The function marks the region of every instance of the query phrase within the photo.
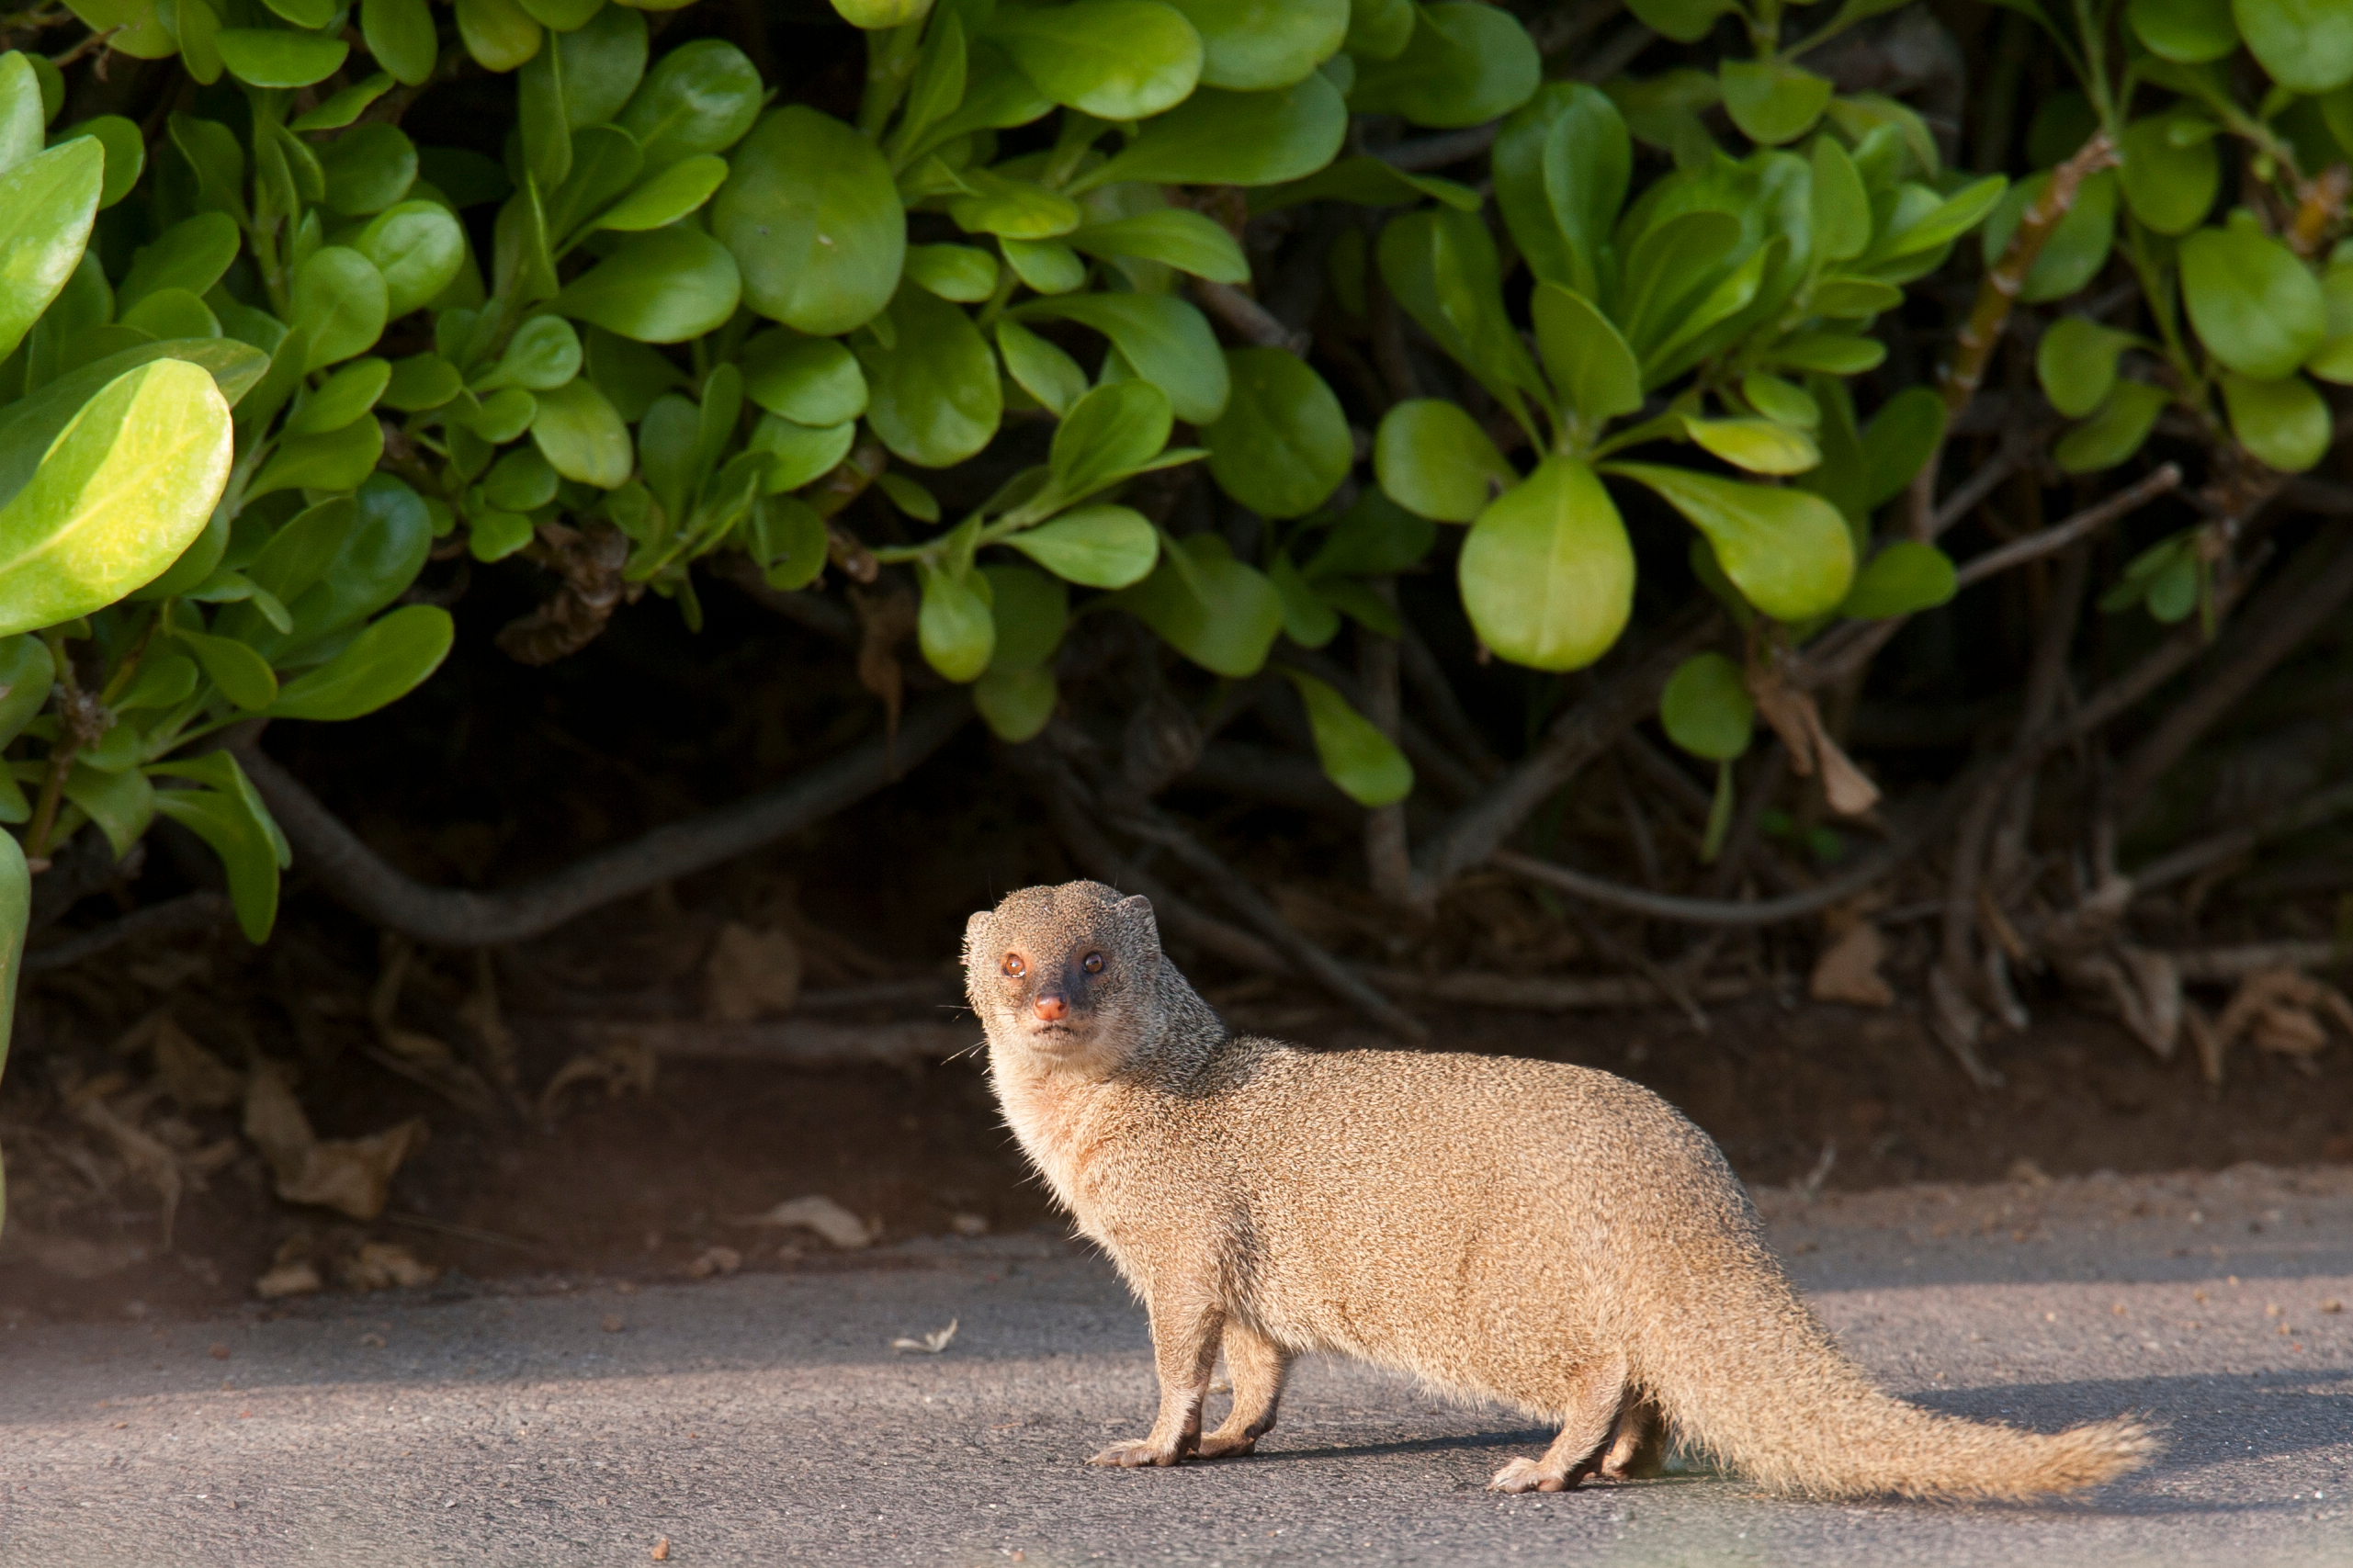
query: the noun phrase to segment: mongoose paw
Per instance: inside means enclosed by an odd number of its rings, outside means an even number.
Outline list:
[[[1182,1455],[1176,1447],[1160,1445],[1148,1438],[1129,1440],[1115,1443],[1092,1456],[1087,1461],[1090,1465],[1124,1468],[1174,1465]]]
[[[1196,1457],[1205,1460],[1225,1457],[1235,1457],[1251,1454],[1255,1449],[1256,1436],[1225,1437],[1212,1434],[1202,1438]]]
[[[1579,1477],[1545,1469],[1541,1461],[1522,1458],[1510,1461],[1498,1472],[1488,1483],[1488,1490],[1509,1494],[1521,1494],[1531,1492],[1555,1493],[1572,1488]]]

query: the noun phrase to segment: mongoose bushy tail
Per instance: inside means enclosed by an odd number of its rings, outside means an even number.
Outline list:
[[[1882,1393],[1842,1354],[1767,1247],[1756,1211],[1712,1139],[1650,1091],[1603,1071],[1511,1058],[1394,1051],[1314,1052],[1232,1033],[1160,951],[1151,905],[1096,883],[1018,891],[967,923],[967,987],[989,1034],[991,1081],[1021,1145],[1083,1234],[1102,1244],[1148,1307],[1161,1406],[1148,1435],[1105,1449],[1092,1462],[1135,1467],[1247,1452],[1273,1424],[1288,1364],[1304,1351],[1352,1354],[1555,1423],[1559,1434],[1542,1458],[1511,1460],[1490,1483],[1499,1491],[1557,1490],[1639,1472],[1664,1425],[1686,1444],[1761,1483],[1800,1495],[2013,1499],[2080,1490],[2134,1469],[2156,1450],[2154,1434],[2129,1416],[2044,1435],[1932,1413]],[[1202,1409],[1222,1349],[1235,1399],[1223,1424],[1205,1433]]]

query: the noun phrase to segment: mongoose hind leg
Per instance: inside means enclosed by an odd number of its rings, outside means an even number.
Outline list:
[[[1252,1453],[1256,1440],[1273,1428],[1290,1357],[1281,1346],[1256,1329],[1230,1317],[1224,1325],[1223,1343],[1233,1386],[1233,1404],[1225,1421],[1199,1440],[1198,1457],[1207,1459]]]
[[[1606,1357],[1589,1361],[1572,1371],[1567,1404],[1568,1410],[1558,1435],[1540,1460],[1514,1459],[1500,1469],[1489,1482],[1489,1489],[1502,1493],[1556,1492],[1571,1489],[1591,1472],[1612,1442],[1625,1400],[1627,1366],[1623,1357]]]
[[[1645,1396],[1630,1389],[1625,1393],[1615,1431],[1607,1452],[1594,1472],[1598,1479],[1612,1482],[1653,1477],[1661,1472],[1665,1453],[1665,1427],[1655,1405]]]
[[[1148,1303],[1161,1403],[1154,1426],[1145,1438],[1117,1442],[1089,1458],[1088,1464],[1124,1468],[1172,1465],[1198,1450],[1203,1409],[1223,1327],[1223,1312],[1205,1297],[1188,1294],[1171,1300],[1156,1298]]]

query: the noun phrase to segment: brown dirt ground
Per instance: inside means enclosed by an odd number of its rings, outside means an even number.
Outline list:
[[[11,1072],[0,1123],[9,1159],[11,1221],[0,1265],[0,1320],[198,1314],[232,1307],[288,1243],[318,1260],[333,1290],[339,1264],[366,1241],[398,1242],[443,1272],[439,1289],[525,1288],[581,1273],[643,1280],[677,1275],[718,1245],[755,1269],[825,1268],[843,1260],[810,1236],[733,1224],[794,1195],[827,1194],[896,1239],[984,1222],[995,1231],[1053,1223],[1047,1205],[999,1122],[977,1056],[933,1067],[793,1070],[750,1063],[664,1061],[650,1092],[571,1096],[552,1115],[473,1117],[363,1056],[315,1074],[301,1092],[321,1136],[356,1136],[414,1114],[430,1123],[431,1140],[399,1170],[386,1217],[368,1225],[276,1200],[258,1156],[243,1153],[180,1202],[172,1249],[160,1246],[158,1203],[145,1184],[59,1112],[60,1087],[107,1060],[60,1049],[65,1002],[45,984],[28,1007],[38,1055]],[[1667,1010],[1567,1017],[1425,1009],[1438,1047],[1534,1055],[1604,1067],[1649,1084],[1708,1129],[1751,1183],[1785,1184],[1814,1175],[1830,1190],[2000,1179],[2025,1162],[2050,1175],[2353,1161],[2353,1077],[2340,1043],[2311,1076],[2278,1059],[2242,1055],[2218,1092],[2184,1058],[2161,1064],[2115,1025],[2055,1004],[1991,1054],[2008,1082],[1995,1092],[1972,1091],[1906,1006],[1880,1011],[1762,999],[1715,1009],[1708,1034]],[[1339,1012],[1227,999],[1236,1021],[1320,1044],[1377,1043]],[[270,1034],[239,1011],[207,1009],[198,976],[147,970],[147,980],[175,979],[174,1015],[227,1055],[238,1032]],[[551,1015],[513,1014],[525,1084],[544,1084],[568,1053]],[[231,1111],[165,1112],[150,1129],[200,1147],[236,1131]]]

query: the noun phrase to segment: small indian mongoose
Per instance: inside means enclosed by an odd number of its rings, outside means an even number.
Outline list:
[[[1838,1349],[1766,1245],[1756,1212],[1714,1141],[1651,1091],[1602,1071],[1527,1060],[1397,1051],[1315,1052],[1231,1033],[1161,952],[1151,904],[1093,882],[1023,889],[967,922],[965,958],[969,998],[987,1029],[993,1085],[1017,1139],[1083,1234],[1103,1246],[1148,1307],[1161,1402],[1150,1433],[1096,1453],[1091,1463],[1137,1467],[1249,1452],[1273,1423],[1287,1364],[1304,1351],[1344,1352],[1559,1425],[1542,1459],[1512,1459],[1489,1483],[1499,1492],[1555,1491],[1633,1472],[1666,1433],[1757,1482],[1796,1495],[2014,1499],[2090,1487],[2139,1466],[2156,1448],[2149,1429],[2126,1417],[2044,1435],[1932,1413],[1883,1393]],[[1221,1343],[1230,1370],[1234,1404],[1224,1424],[1203,1435],[1203,1406]]]

